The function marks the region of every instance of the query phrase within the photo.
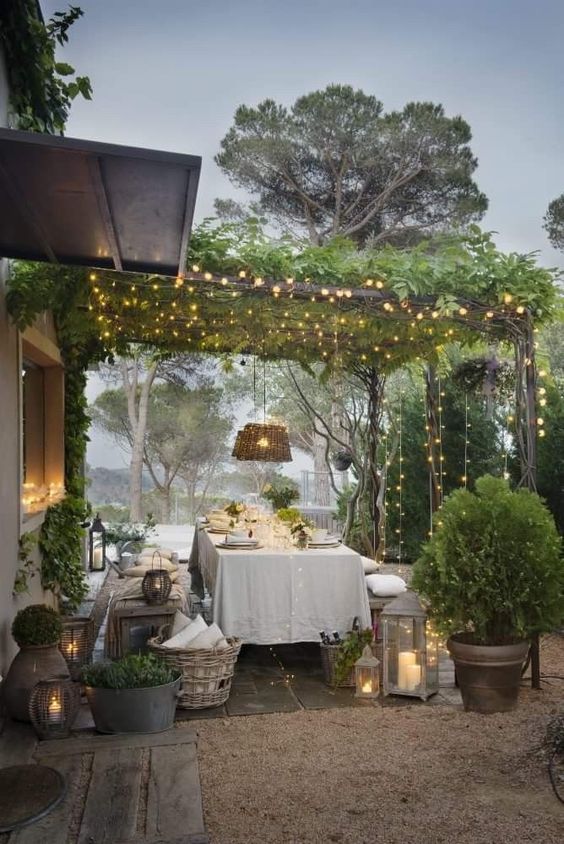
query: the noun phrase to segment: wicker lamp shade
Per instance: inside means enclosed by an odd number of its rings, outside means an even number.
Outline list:
[[[169,573],[165,568],[158,567],[162,562],[161,556],[157,550],[153,555],[152,562],[152,568],[147,571],[144,576],[142,582],[142,589],[143,595],[147,603],[151,605],[159,605],[165,603],[170,595],[172,587],[172,581]],[[159,557],[157,567],[155,567],[155,557]]]
[[[90,662],[91,654],[91,619],[87,617],[72,617],[67,619],[63,618],[63,631],[59,643],[59,649],[66,662],[73,680],[79,680],[81,668]]]
[[[292,458],[287,428],[283,425],[271,423],[248,423],[237,435],[233,452],[233,456],[242,461],[278,462],[291,462]]]
[[[80,705],[80,693],[77,685],[67,678],[56,678],[40,681],[32,691],[29,703],[29,714],[31,722],[39,738],[44,739],[64,738],[69,736]]]

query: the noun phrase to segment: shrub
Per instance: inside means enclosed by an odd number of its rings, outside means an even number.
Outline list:
[[[564,566],[561,554],[561,542],[552,517],[539,496],[524,489],[511,491],[506,481],[487,475],[477,480],[475,493],[460,489],[447,497],[441,510],[435,515],[433,536],[425,545],[415,566],[412,585],[430,605],[430,614],[439,629],[447,635],[457,632],[471,633],[475,643],[494,644],[529,638],[532,634],[550,631],[560,624],[564,616]]]
[[[177,669],[170,667],[153,654],[130,654],[115,662],[93,664],[85,667],[82,672],[82,681],[86,686],[112,689],[127,689],[155,687],[169,683],[178,678],[181,672]]]
[[[62,633],[62,624],[59,614],[53,609],[43,604],[35,604],[27,607],[17,613],[11,628],[12,636],[20,647],[25,646],[51,645],[58,643]]]

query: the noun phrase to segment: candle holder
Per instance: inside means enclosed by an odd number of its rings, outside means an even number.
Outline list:
[[[91,619],[87,617],[76,617],[66,618],[62,617],[63,631],[59,643],[59,649],[67,664],[72,680],[79,681],[82,667],[91,661],[91,636],[92,626]]]
[[[68,737],[79,709],[80,701],[80,696],[77,685],[67,678],[61,678],[39,681],[32,691],[29,703],[29,716],[32,724],[37,734],[40,739],[54,739]]]
[[[418,697],[425,700],[438,691],[439,685],[438,669],[439,665],[438,638],[427,630],[427,615],[416,594],[411,591],[406,591],[385,606],[380,616],[383,640],[383,696],[390,694]]]
[[[380,675],[380,661],[374,657],[370,645],[365,645],[362,655],[355,663],[355,698],[370,701],[376,699],[379,695],[380,685],[379,681]]]
[[[151,605],[159,605],[165,603],[170,595],[172,587],[172,581],[169,572],[163,568],[155,567],[155,557],[158,557],[158,564],[162,566],[162,558],[158,551],[155,551],[152,558],[151,568],[145,574],[142,581],[142,592],[147,603]]]

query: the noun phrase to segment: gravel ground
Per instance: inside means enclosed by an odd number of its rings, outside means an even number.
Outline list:
[[[402,844],[495,844],[534,841],[538,844],[560,844],[564,839],[564,808],[551,793],[541,745],[549,718],[564,711],[564,680],[546,679],[543,692],[535,692],[524,684],[518,709],[512,713],[488,716],[466,713],[459,707],[411,705],[399,708],[350,708],[191,722],[199,734],[199,757],[206,822],[213,844]],[[564,637],[554,635],[542,641],[543,675],[564,675]]]

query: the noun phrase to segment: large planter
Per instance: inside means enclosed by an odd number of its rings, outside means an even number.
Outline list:
[[[181,676],[170,683],[154,687],[134,689],[112,689],[86,686],[86,693],[97,731],[103,733],[156,733],[164,731],[173,726],[181,680]]]
[[[26,722],[30,721],[28,710],[31,693],[36,684],[40,681],[58,678],[69,678],[70,674],[65,660],[58,648],[58,642],[51,645],[33,646],[22,646],[12,662],[2,686],[3,699],[8,713],[12,719]]]
[[[461,692],[465,710],[487,714],[508,711],[516,707],[520,685],[522,667],[527,655],[529,645],[526,641],[507,645],[476,645],[464,640],[464,636],[452,636],[446,644],[454,661],[457,679]]]

